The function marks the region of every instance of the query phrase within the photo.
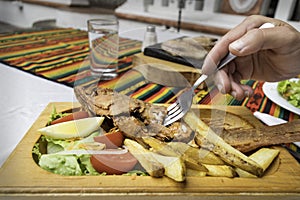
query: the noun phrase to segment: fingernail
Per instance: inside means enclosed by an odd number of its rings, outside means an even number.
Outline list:
[[[223,86],[220,84],[217,85],[218,90],[222,93],[224,93]]]
[[[236,41],[230,44],[230,47],[236,50],[237,51],[241,51],[244,47],[244,42],[243,42],[240,40],[236,40]]]
[[[232,90],[231,94],[236,100],[236,93],[237,92],[233,91]]]

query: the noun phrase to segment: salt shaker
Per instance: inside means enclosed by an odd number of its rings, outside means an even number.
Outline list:
[[[142,50],[143,52],[146,47],[157,43],[157,37],[156,33],[155,26],[151,25],[149,25],[146,30],[143,43],[142,48]]]

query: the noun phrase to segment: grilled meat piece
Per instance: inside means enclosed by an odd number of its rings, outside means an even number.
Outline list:
[[[145,103],[139,100],[133,99],[125,95],[122,95],[116,92],[111,89],[104,88],[100,88],[95,85],[91,85],[89,86],[78,86],[74,88],[75,93],[76,97],[83,107],[93,114],[105,116],[110,116],[119,115],[123,113],[131,113],[135,112],[142,113],[145,109]]]
[[[152,136],[162,141],[168,142],[169,141],[178,141],[187,143],[192,140],[193,140],[194,136],[194,132],[183,122],[182,123],[178,122],[173,123],[173,124],[168,127],[166,127],[160,124],[155,123],[151,123],[147,125],[146,125],[140,121],[133,117],[121,116],[116,116],[118,117],[114,117],[114,122],[117,127],[129,138],[134,139],[140,138],[148,136]]]
[[[175,123],[168,127],[163,126],[163,122],[167,112],[166,107],[154,105],[140,100],[134,99],[109,89],[100,88],[94,85],[88,86],[78,86],[74,88],[75,94],[83,108],[92,114],[96,115],[105,116],[112,119],[113,123],[129,138],[137,140],[139,138],[146,136],[154,136],[163,141],[170,141],[174,139],[177,141],[183,141],[187,142],[193,139],[193,131],[188,126],[183,123]]]
[[[78,86],[74,88],[75,94],[78,100],[84,108],[93,114],[112,117],[122,115],[133,115],[143,121],[144,124],[155,123],[162,124],[165,116],[167,112],[165,107],[159,106],[144,102],[140,100],[131,98],[127,96],[114,91],[112,89],[102,88],[92,85],[86,87],[82,86]]]
[[[126,134],[126,136],[132,139],[139,138],[146,136],[154,136],[157,134],[150,131],[142,122],[134,117],[130,116],[116,116],[118,117],[114,117],[114,122],[116,126]]]
[[[300,130],[300,120],[296,120],[291,122],[274,126],[267,126],[263,128],[241,129],[227,131],[223,131],[220,136],[229,144],[242,152],[248,152],[264,146],[276,145],[285,143],[289,143],[293,142],[300,141],[300,132],[296,130]]]

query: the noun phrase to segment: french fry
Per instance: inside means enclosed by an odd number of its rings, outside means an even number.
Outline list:
[[[143,141],[151,147],[156,152],[166,156],[172,156],[176,157],[181,156],[178,152],[175,151],[164,142],[161,141],[153,137],[143,137]]]
[[[258,163],[263,169],[263,172],[267,171],[266,170],[277,156],[278,156],[279,152],[279,150],[267,148],[262,148],[260,149],[248,157]],[[258,176],[256,176],[245,171],[239,168],[236,168],[236,171],[240,177],[254,178]]]
[[[141,145],[135,141],[134,141],[130,139],[125,139],[124,142],[125,146],[129,149],[129,151],[139,162],[142,166],[147,172],[150,176],[155,177],[163,177],[164,175],[165,170],[163,165],[159,162],[156,159],[150,151],[146,149]]]
[[[249,156],[249,157],[260,165],[263,169],[264,172],[278,155],[279,154],[279,150],[275,149],[267,148],[261,148],[256,152]]]
[[[164,166],[165,171],[164,174],[168,177],[178,182],[182,182],[185,181],[186,170],[185,165],[180,157],[176,157],[166,156],[160,155],[156,153],[152,153],[153,157]]]
[[[182,157],[187,168],[196,170],[206,172],[208,171],[204,165],[197,161],[191,158],[184,156]]]
[[[161,177],[164,175],[178,182],[182,182],[185,180],[185,176],[186,172],[185,166],[181,158],[179,157],[163,156],[146,149],[141,145],[135,141],[129,139],[125,139],[124,143],[132,154],[135,156],[142,166],[148,172],[150,176],[157,177]]]
[[[198,117],[190,110],[184,117],[184,121],[196,132],[195,139],[196,143],[201,146],[210,150],[217,155],[224,161],[228,164],[244,170],[259,177],[263,175],[263,168],[251,159],[236,149],[231,146],[227,143],[220,137],[210,128]]]
[[[199,162],[191,157],[189,157],[184,154],[182,154],[173,149],[164,142],[162,142],[152,137],[144,137],[143,140],[146,143],[151,147],[153,148],[154,152],[167,156],[180,157],[183,159],[185,164],[187,168],[190,168],[196,170],[203,171],[207,171],[207,169]]]
[[[202,177],[206,176],[207,172],[200,171],[191,169],[188,169],[187,167],[186,171],[186,175],[187,177],[191,176],[198,177]]]
[[[237,174],[233,167],[226,165],[209,165],[205,164],[204,166],[208,169],[207,175],[209,176],[220,177],[225,177],[232,178],[237,176]]]
[[[173,150],[178,152],[182,155],[184,155],[193,159],[200,162],[200,163],[205,164],[219,165],[223,165],[225,164],[224,161],[217,156],[212,152],[207,150],[208,149],[200,148],[202,149],[193,147],[188,144],[181,142],[170,142],[168,143],[167,143]]]

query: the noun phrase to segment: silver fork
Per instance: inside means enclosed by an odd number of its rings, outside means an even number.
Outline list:
[[[194,95],[194,91],[200,84],[206,80],[208,76],[204,74],[202,74],[199,78],[194,84],[193,86],[179,96],[176,101],[167,108],[167,114],[164,120],[164,126],[166,126],[180,119],[187,113],[191,106],[193,97]],[[223,68],[227,64],[235,58],[237,57],[229,52],[220,62],[216,70],[217,71]],[[271,23],[264,23],[263,25],[259,27],[259,29],[268,28],[272,28],[275,26]]]
[[[208,78],[208,75],[202,74],[196,81],[191,88],[190,88],[181,94],[174,103],[168,106],[167,110],[167,114],[164,120],[164,126],[166,126],[182,118],[189,110],[191,106],[193,97],[194,95],[194,90],[203,82]],[[227,64],[235,58],[237,57],[229,52],[220,62],[216,70],[217,71],[223,68]]]

